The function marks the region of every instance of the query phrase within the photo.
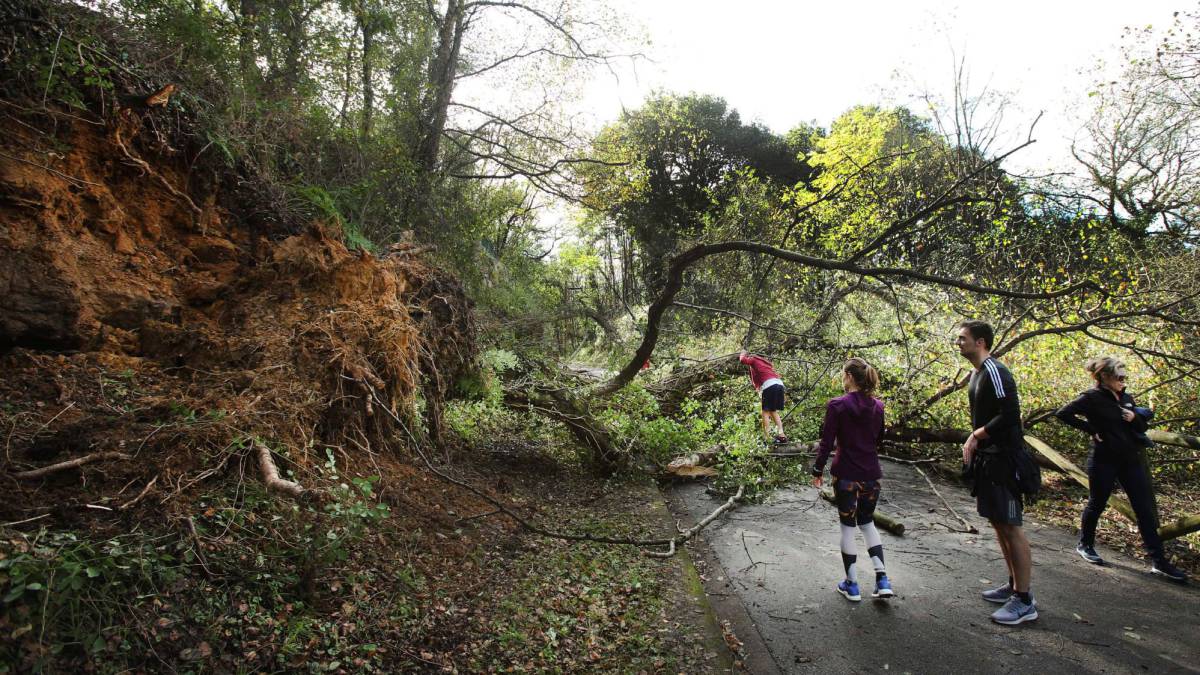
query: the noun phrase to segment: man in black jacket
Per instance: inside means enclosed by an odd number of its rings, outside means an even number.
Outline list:
[[[1186,582],[1187,576],[1167,559],[1162,539],[1159,535],[1156,503],[1144,449],[1153,445],[1145,434],[1152,411],[1138,406],[1126,389],[1127,375],[1124,362],[1110,357],[1089,359],[1086,367],[1096,386],[1083,392],[1074,400],[1056,412],[1057,419],[1089,435],[1093,449],[1088,459],[1089,498],[1081,519],[1080,539],[1076,552],[1092,564],[1104,564],[1094,548],[1097,525],[1118,480],[1124,489],[1132,506],[1151,566],[1150,572],[1178,582]]]
[[[960,324],[956,341],[960,354],[974,366],[968,389],[971,412],[972,431],[962,448],[964,469],[974,480],[972,494],[976,497],[978,514],[989,520],[994,529],[1009,572],[1008,584],[982,593],[985,600],[1005,605],[990,616],[994,622],[1013,625],[1038,619],[1037,607],[1031,592],[1031,548],[1022,528],[1023,507],[1020,494],[1015,485],[1014,456],[1023,442],[1019,400],[1015,381],[1010,371],[990,354],[995,333],[990,325],[981,321],[965,321]]]

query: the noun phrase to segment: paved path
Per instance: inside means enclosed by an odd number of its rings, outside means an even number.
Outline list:
[[[1143,563],[1098,546],[1110,564],[1100,568],[1086,564],[1074,552],[1074,533],[1028,521],[1025,528],[1033,546],[1035,595],[1042,618],[1015,628],[995,625],[987,617],[997,607],[980,599],[979,592],[1006,580],[1003,561],[989,526],[975,515],[972,498],[959,486],[938,487],[964,517],[981,529],[978,535],[955,533],[936,523],[957,524],[912,468],[888,463],[880,509],[903,520],[909,529],[902,538],[883,532],[886,562],[898,596],[888,603],[868,599],[874,576],[860,536],[859,579],[864,581],[864,602],[850,604],[832,589],[841,576],[836,511],[810,487],[781,491],[764,504],[742,506],[703,531],[697,550],[709,596],[722,618],[729,618],[746,645],[750,672],[827,673],[1200,673],[1200,586],[1178,586],[1147,575]],[[686,525],[707,514],[720,502],[699,484],[683,484],[670,491],[671,507]]]

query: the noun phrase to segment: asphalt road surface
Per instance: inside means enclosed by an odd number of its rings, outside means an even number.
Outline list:
[[[1034,550],[1033,590],[1041,618],[1012,628],[991,623],[989,616],[998,606],[981,600],[979,593],[1008,579],[991,527],[975,514],[973,499],[962,487],[938,483],[938,489],[962,516],[979,529],[978,535],[950,531],[961,526],[911,467],[888,463],[879,509],[903,521],[908,531],[900,538],[882,531],[887,569],[898,596],[887,602],[870,600],[874,574],[859,533],[858,573],[864,601],[852,604],[833,590],[842,577],[836,511],[810,487],[780,491],[763,504],[743,505],[707,527],[693,550],[712,604],[745,644],[746,665],[752,673],[1200,673],[1200,586],[1181,586],[1147,574],[1147,564],[1098,545],[1108,564],[1102,567],[1087,564],[1074,553],[1075,533],[1027,520],[1025,528]],[[669,490],[670,506],[685,526],[709,514],[723,499],[707,494],[704,485],[692,482]]]

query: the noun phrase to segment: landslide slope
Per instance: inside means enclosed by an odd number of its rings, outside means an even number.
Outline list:
[[[387,590],[376,621],[363,622],[381,635],[417,615],[417,571],[401,554],[449,522],[446,510],[482,508],[473,497],[435,483],[409,463],[415,448],[439,441],[441,404],[449,386],[475,362],[471,306],[458,282],[401,245],[380,256],[346,247],[337,223],[320,222],[286,205],[265,181],[243,167],[215,161],[186,105],[146,106],[147,94],[172,81],[167,73],[130,70],[118,62],[141,42],[99,15],[71,5],[2,3],[0,126],[0,476],[0,672],[40,669],[58,671],[195,668],[229,670],[294,667],[319,650],[328,661],[346,626],[340,609]],[[53,71],[79,94],[79,105],[67,106],[39,95],[50,45],[56,45]],[[267,488],[271,465],[305,490],[299,497]],[[146,43],[136,55],[152,63],[159,48]],[[102,65],[109,78],[103,87],[89,79]],[[373,649],[353,655],[387,663]]]

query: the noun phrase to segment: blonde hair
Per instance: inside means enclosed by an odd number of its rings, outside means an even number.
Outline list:
[[[861,357],[852,357],[845,362],[842,371],[849,374],[860,391],[868,395],[873,394],[879,388],[880,382],[878,371]]]
[[[1095,357],[1088,359],[1085,365],[1085,369],[1097,383],[1101,382],[1102,375],[1106,374],[1110,376],[1115,376],[1117,369],[1125,369],[1125,363],[1117,358],[1104,356],[1106,357]]]

